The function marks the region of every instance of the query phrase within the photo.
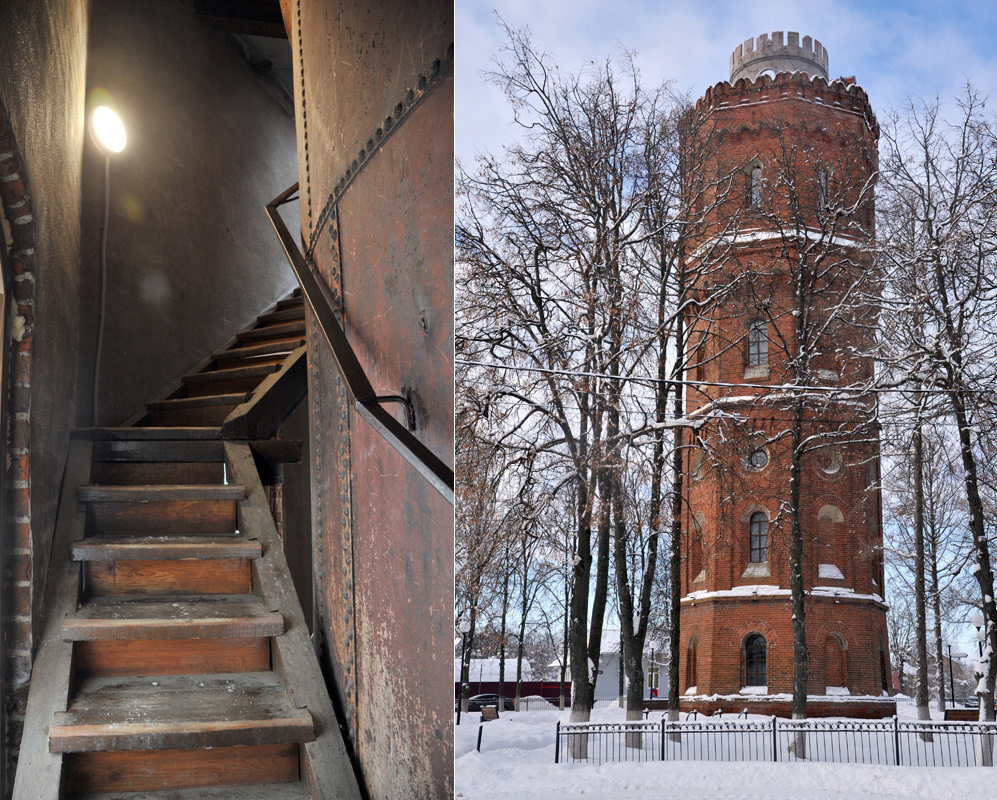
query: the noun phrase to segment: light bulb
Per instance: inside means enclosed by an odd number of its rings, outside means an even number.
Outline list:
[[[105,106],[100,106],[94,110],[91,119],[91,131],[96,142],[101,149],[113,153],[120,153],[126,145],[126,134],[124,126],[117,114],[111,109]]]

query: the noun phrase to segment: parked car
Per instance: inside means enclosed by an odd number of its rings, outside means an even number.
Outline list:
[[[480,694],[468,698],[468,712],[480,711],[483,706],[498,706],[500,697],[496,694]],[[511,711],[515,709],[515,702],[506,696],[503,700],[503,710],[507,711]],[[455,712],[459,704],[459,699],[455,704]]]
[[[967,708],[979,708],[979,696],[975,695],[972,695],[967,697],[962,701],[962,705]]]

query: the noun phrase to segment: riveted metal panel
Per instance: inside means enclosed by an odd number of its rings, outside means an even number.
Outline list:
[[[453,465],[452,296],[453,30],[452,5],[437,2],[329,4],[310,0],[295,0],[292,17],[303,241],[306,260],[328,289],[353,347],[377,394],[409,396],[417,414],[416,436],[447,464]],[[333,361],[310,320],[309,357],[317,598],[324,662],[370,797],[448,797],[453,791],[450,674],[453,573],[453,508],[355,413]],[[401,407],[385,406],[402,419]]]

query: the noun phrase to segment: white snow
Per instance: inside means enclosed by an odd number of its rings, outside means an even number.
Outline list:
[[[830,696],[831,695],[847,696],[850,695],[850,690],[846,687],[830,686],[826,686],[825,690],[825,694]]]
[[[580,796],[588,800],[658,800],[665,797],[681,800],[801,800],[936,800],[942,798],[983,798],[993,796],[993,769],[972,767],[908,767],[812,763],[727,762],[624,762],[599,765],[554,763],[554,733],[557,720],[567,723],[569,712],[536,712],[502,713],[500,719],[483,724],[481,753],[475,751],[479,727],[478,714],[465,714],[455,736],[455,797],[470,800],[544,800]],[[593,710],[592,722],[623,722],[626,714],[620,709]],[[900,711],[902,717],[916,718],[913,705]]]
[[[820,578],[825,579],[834,579],[843,580],[844,576],[841,570],[834,564],[819,564],[819,569],[818,573]]]

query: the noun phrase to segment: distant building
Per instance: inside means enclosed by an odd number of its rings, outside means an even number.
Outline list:
[[[620,631],[616,629],[603,629],[602,642],[594,697],[595,701],[619,700],[620,694]],[[644,698],[649,700],[653,688],[658,690],[658,698],[663,699],[667,697],[667,684],[668,670],[666,657],[668,652],[656,647],[653,653],[649,647],[644,647],[643,664],[645,679]],[[571,666],[569,661],[565,681],[571,681]],[[560,668],[560,659],[556,659],[550,666]],[[626,690],[627,682],[624,675],[624,697]]]

